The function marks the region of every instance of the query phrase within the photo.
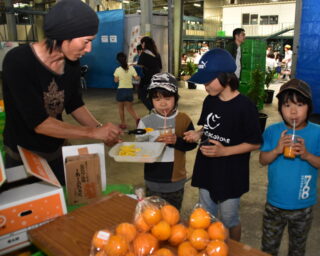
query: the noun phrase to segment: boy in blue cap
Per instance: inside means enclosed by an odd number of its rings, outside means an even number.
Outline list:
[[[258,118],[258,113],[254,104],[245,96],[239,93],[238,89],[239,85],[238,79],[234,73],[236,69],[236,64],[230,53],[222,49],[217,48],[206,52],[200,60],[198,67],[198,72],[191,77],[190,81],[196,83],[204,84],[205,88],[209,95],[204,99],[202,111],[198,124],[204,127],[198,131],[189,131],[185,133],[184,139],[189,142],[195,142],[201,139],[200,147],[197,153],[192,180],[192,186],[199,187],[200,202],[205,209],[215,216],[219,217],[224,224],[229,230],[231,239],[239,241],[241,236],[241,225],[239,216],[240,196],[249,191],[249,166],[250,152],[259,148],[262,141]]]

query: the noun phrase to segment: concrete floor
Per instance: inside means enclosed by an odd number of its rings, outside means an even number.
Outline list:
[[[258,162],[259,151],[254,151],[251,156],[251,164],[250,191],[242,197],[241,205],[242,235],[242,242],[247,244],[255,248],[260,248],[262,220],[262,216],[265,202],[266,189],[267,183],[267,171],[266,167],[262,167]],[[108,122],[119,123],[119,119],[117,109],[117,104],[115,98],[115,90],[109,89],[95,89],[89,88],[84,91],[84,98],[87,106],[97,118],[101,122]],[[143,185],[143,164],[129,163],[118,163],[108,156],[106,157],[107,175],[107,182],[110,184],[131,184],[135,186]],[[188,113],[195,125],[196,124],[200,114],[203,99],[207,94],[200,85],[197,90],[191,90],[184,88],[179,89],[180,98],[179,105],[179,110]],[[314,207],[314,219],[311,231],[309,236],[306,256],[318,256],[320,248],[320,213],[319,204]],[[182,214],[186,217],[197,202],[198,198],[198,189],[190,186],[190,181],[185,185],[185,195],[182,210]],[[274,97],[273,104],[265,105],[263,112],[268,113],[267,125],[281,120],[277,110],[277,99]],[[196,152],[195,149],[187,154],[187,164],[188,176],[191,176]],[[134,100],[134,107],[140,116],[146,115],[147,111],[140,101]],[[288,237],[285,232],[281,246],[280,256],[287,255]],[[272,83],[270,88],[277,92],[282,82]],[[129,116],[126,117],[130,129],[135,127],[134,120]],[[134,136],[124,134],[123,139],[126,141],[134,141]],[[88,143],[92,143],[92,141],[76,140],[71,142],[77,144]],[[65,117],[65,119],[72,122],[69,117]],[[106,147],[106,156],[109,149]]]

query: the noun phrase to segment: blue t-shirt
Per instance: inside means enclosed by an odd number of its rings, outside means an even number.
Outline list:
[[[293,210],[306,208],[316,204],[317,194],[317,182],[318,170],[309,163],[298,156],[293,159],[285,158],[281,153],[268,167],[268,184],[267,201],[274,206],[283,209]],[[300,136],[304,139],[307,151],[317,156],[320,156],[320,126],[314,123],[308,122],[307,126],[301,130],[297,130],[296,134]],[[283,121],[269,126],[265,131],[263,135],[264,142],[260,150],[266,152],[273,150],[277,145],[281,135],[281,132],[288,129],[288,135],[293,131],[287,128]]]

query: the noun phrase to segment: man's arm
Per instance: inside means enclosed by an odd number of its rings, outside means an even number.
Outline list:
[[[82,125],[80,126],[71,124],[49,117],[36,127],[35,130],[36,133],[41,134],[48,136],[57,138],[72,139],[94,139],[101,140],[108,144],[112,143],[117,141],[119,136],[121,132],[120,128],[119,128],[111,123],[108,123],[101,126],[98,122],[87,109],[86,107],[82,106],[71,113],[74,118]]]

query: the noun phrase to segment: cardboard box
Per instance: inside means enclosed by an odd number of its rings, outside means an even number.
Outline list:
[[[67,197],[69,205],[73,205],[83,203],[87,203],[91,200],[98,197],[102,195],[101,178],[99,156],[98,154],[87,154],[83,155],[75,156],[70,156],[66,158],[65,167],[66,165],[66,176],[68,181],[67,186]]]
[[[103,142],[98,144],[93,144],[69,146],[62,147],[66,182],[68,204],[71,205],[82,203],[88,203],[93,199],[99,197],[106,188],[106,176],[105,161],[104,146]]]
[[[28,240],[27,231],[44,224],[67,212],[63,191],[57,179],[48,164],[46,160],[35,154],[23,148],[19,147],[19,151],[23,161],[24,165],[4,170],[2,158],[0,156],[0,169],[2,181],[0,179],[0,184],[4,182],[4,179],[12,183],[26,178],[31,175],[43,180],[29,184],[24,184],[11,188],[0,193],[0,256],[31,244]]]

